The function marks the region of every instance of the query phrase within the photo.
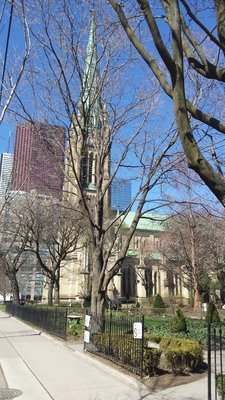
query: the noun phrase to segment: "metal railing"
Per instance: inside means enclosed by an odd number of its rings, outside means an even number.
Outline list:
[[[67,310],[60,310],[56,308],[53,309],[29,306],[24,306],[16,304],[8,303],[6,305],[6,312],[23,320],[33,324],[38,327],[43,329],[48,332],[56,336],[66,339],[67,317]]]
[[[94,315],[90,315],[90,323],[88,329],[88,340],[85,344],[85,350],[99,355],[109,359],[129,370],[130,370],[139,375],[143,376],[143,365],[144,343],[143,327],[144,327],[144,315],[122,316],[119,317],[111,311],[110,315],[106,316],[103,318],[98,318]],[[134,328],[137,325],[140,329],[137,335],[135,335]]]
[[[208,400],[225,400],[225,323],[219,323],[217,324],[208,324]]]

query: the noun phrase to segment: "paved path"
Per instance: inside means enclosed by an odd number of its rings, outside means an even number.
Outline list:
[[[172,388],[156,393],[151,393],[136,379],[126,375],[82,352],[82,346],[78,345],[69,347],[62,342],[31,328],[13,317],[8,318],[6,313],[0,312],[0,364],[2,368],[9,388],[20,390],[22,394],[17,398],[21,400],[140,400],[207,400],[207,382],[206,378],[194,383]],[[0,392],[0,400],[7,397],[2,397]]]

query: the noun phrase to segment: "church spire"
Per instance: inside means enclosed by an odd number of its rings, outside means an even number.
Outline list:
[[[97,52],[96,35],[95,16],[95,12],[96,11],[92,10],[92,16],[91,25],[88,42],[87,49],[85,64],[83,80],[83,94],[82,99],[87,129],[90,130],[94,128],[97,128],[99,124],[99,120],[101,112],[101,106],[99,88],[98,58]]]

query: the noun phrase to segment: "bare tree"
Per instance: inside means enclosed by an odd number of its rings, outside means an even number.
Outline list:
[[[5,302],[7,298],[8,300],[9,294],[11,297],[12,293],[11,284],[9,279],[7,278],[5,269],[5,265],[4,263],[0,263],[0,295],[1,295],[4,302]]]
[[[18,108],[12,106],[13,100],[15,100],[21,109],[21,107],[18,90],[30,56],[31,52],[30,27],[29,26],[26,13],[27,13],[24,1],[20,0],[13,1],[3,0],[0,10],[0,21],[1,33],[0,35],[2,44],[0,62],[1,67],[0,84],[0,126],[6,115],[7,111],[13,115],[18,112]],[[16,43],[16,38],[11,39],[13,28],[16,28],[19,39],[19,43]],[[16,46],[20,47],[17,50]]]
[[[38,2],[43,30],[37,38],[42,47],[45,58],[45,71],[48,75],[48,91],[58,93],[57,101],[60,106],[60,111],[53,99],[47,103],[49,115],[55,114],[59,118],[65,113],[70,125],[68,138],[67,161],[65,179],[65,195],[73,208],[81,212],[85,223],[88,239],[91,264],[91,311],[100,316],[104,311],[104,304],[109,283],[119,271],[126,256],[127,250],[140,218],[149,209],[156,207],[157,199],[152,206],[148,197],[151,190],[164,182],[165,177],[169,172],[172,164],[176,164],[180,155],[177,148],[173,150],[178,135],[172,124],[165,134],[155,133],[152,124],[153,114],[158,92],[151,83],[144,82],[151,90],[151,94],[146,96],[145,88],[124,95],[124,91],[128,86],[127,69],[128,61],[132,60],[134,54],[124,51],[124,44],[119,35],[115,44],[113,36],[117,32],[97,6],[96,15],[92,20],[85,64],[83,54],[83,31],[79,30],[79,18],[73,11],[71,2],[64,2],[64,6],[57,15],[50,1],[47,13],[42,4]],[[127,179],[135,181],[135,193],[130,203],[121,215],[110,215],[110,191],[113,180],[117,174],[126,175]],[[123,226],[124,219],[134,204],[136,208],[136,212],[128,234],[123,242],[118,244],[119,233]],[[101,55],[98,57],[96,38],[96,26],[97,16],[100,16],[98,29],[100,40]],[[80,91],[74,94],[75,87],[80,87]],[[119,77],[124,78],[124,87]],[[102,72],[98,71],[102,65]],[[151,131],[153,136],[147,134]]]
[[[19,209],[14,210],[21,224],[19,233],[21,240],[26,240],[28,231],[28,239],[26,242],[25,252],[34,254],[41,269],[47,280],[48,290],[48,303],[51,307],[53,303],[53,292],[54,290],[55,303],[59,305],[60,299],[60,284],[61,268],[64,264],[67,257],[85,244],[85,235],[84,228],[81,224],[81,214],[72,211],[65,203],[63,204],[58,201],[51,198],[42,198],[36,194],[23,195],[22,204]]]
[[[158,81],[165,94],[172,100],[179,136],[188,162],[188,166],[195,171],[214,194],[224,207],[225,203],[225,183],[223,175],[223,157],[220,151],[223,146],[223,137],[225,130],[225,125],[223,121],[220,104],[223,97],[223,87],[225,72],[223,65],[223,59],[225,47],[224,36],[224,14],[225,6],[222,0],[215,1],[213,6],[211,1],[208,8],[208,2],[194,2],[190,5],[184,0],[164,0],[152,4],[147,0],[135,0],[128,4],[120,3],[115,0],[108,1],[116,12],[122,26],[132,44]],[[196,104],[195,92],[204,94],[205,90],[205,101],[200,100]],[[197,85],[193,87],[192,74],[198,75]],[[211,30],[211,26],[216,26],[217,33]],[[199,135],[199,128],[202,123],[202,135]],[[148,45],[151,40],[154,46]],[[190,120],[190,114],[193,119],[193,124]],[[197,12],[201,7],[201,13]]]
[[[13,303],[20,303],[19,292],[19,286],[17,276],[19,269],[23,266],[26,261],[27,257],[25,251],[28,239],[28,231],[24,235],[22,239],[20,235],[22,226],[21,219],[16,218],[14,212],[13,214],[7,205],[2,214],[1,234],[0,265],[1,273],[10,280],[13,297]]]

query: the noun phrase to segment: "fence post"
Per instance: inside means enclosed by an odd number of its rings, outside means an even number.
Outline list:
[[[144,315],[142,315],[142,337],[141,352],[141,377],[143,377],[143,371],[144,355]]]
[[[64,326],[65,332],[65,340],[67,340],[67,316],[68,314],[67,309],[66,307],[65,314],[65,322]]]
[[[109,328],[109,348],[108,350],[110,356],[111,353],[111,343],[112,327],[112,309],[110,309],[110,313]]]
[[[222,337],[222,327],[220,324],[219,331],[219,342],[220,348],[219,347],[220,356],[220,367],[221,383],[221,388],[222,396],[222,400],[224,400],[225,396],[224,388],[224,384],[223,375],[224,377],[223,370],[223,351],[222,342],[223,338]]]
[[[211,400],[211,326],[209,321],[208,326],[208,400]]]

